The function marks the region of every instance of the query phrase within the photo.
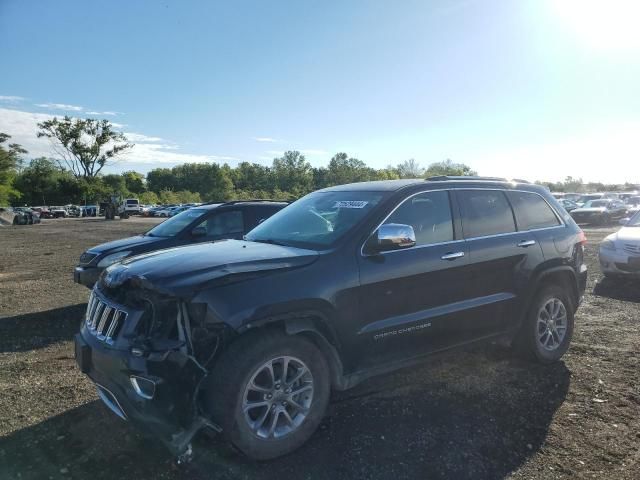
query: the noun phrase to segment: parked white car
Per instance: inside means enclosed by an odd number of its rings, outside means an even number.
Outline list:
[[[603,273],[606,277],[631,277],[640,278],[640,212],[638,212],[628,220],[624,219],[624,226],[617,232],[606,237],[600,245],[599,252],[600,267]]]
[[[183,207],[179,205],[177,206],[173,206],[162,209],[156,211],[155,216],[160,217],[170,217],[174,215],[175,215],[177,209],[179,209]]]

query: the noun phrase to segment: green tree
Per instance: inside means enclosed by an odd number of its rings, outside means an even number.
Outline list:
[[[201,202],[201,198],[199,193],[184,190],[176,192],[176,195],[178,199],[178,203],[197,203]]]
[[[62,197],[65,193],[61,191],[60,184],[61,177],[69,174],[60,169],[55,162],[45,157],[32,159],[27,167],[22,170],[16,177],[14,183],[14,187],[22,193],[22,201],[29,205],[49,205],[53,204],[66,203],[66,198]]]
[[[66,115],[63,119],[56,118],[39,123],[37,136],[50,139],[55,153],[61,158],[57,160],[61,166],[70,170],[76,178],[91,178],[96,176],[109,161],[131,149],[134,145],[128,142],[124,134],[115,130],[113,125],[107,120],[85,119],[74,119]]]
[[[430,164],[424,173],[425,178],[436,176],[473,176],[478,174],[474,171],[468,166],[461,163],[455,163],[448,159],[447,160]]]
[[[127,188],[125,177],[121,175],[113,174],[109,174],[101,177],[101,180],[108,194],[116,194],[124,196],[128,196],[131,194]]]
[[[6,146],[4,144],[12,137],[4,133],[0,133],[0,205],[4,205],[20,197],[20,192],[13,187],[13,182],[18,170],[22,163],[21,155],[28,152],[18,144],[13,143]]]
[[[125,180],[125,184],[128,191],[135,195],[139,195],[146,191],[146,187],[144,177],[144,175],[138,172],[132,171],[127,171],[121,174]]]
[[[159,192],[158,197],[159,203],[164,204],[176,204],[180,203],[179,199],[176,193],[171,190],[163,190]]]
[[[376,178],[376,171],[368,166],[363,162],[355,158],[351,158],[345,153],[338,153],[330,160],[327,171],[326,179],[327,185],[338,185],[350,183],[368,181]]]
[[[147,188],[157,194],[164,190],[169,190],[175,187],[175,178],[171,169],[167,168],[157,168],[147,172]]]
[[[273,188],[273,181],[271,172],[269,167],[255,163],[241,162],[232,172],[231,176],[236,190],[240,190],[257,191],[261,190],[265,191]]]
[[[140,194],[138,198],[139,198],[140,203],[146,205],[154,205],[159,203],[158,195],[154,192],[148,191]]]
[[[274,158],[272,169],[275,182],[275,188],[299,196],[307,193],[312,190],[313,184],[313,174],[311,165],[301,153],[297,151],[286,151],[282,157]]]
[[[423,173],[423,169],[420,165],[415,159],[411,158],[411,159],[406,160],[397,165],[396,170],[398,174],[399,178],[417,178],[421,177]]]

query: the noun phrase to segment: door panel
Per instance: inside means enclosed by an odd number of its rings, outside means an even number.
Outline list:
[[[475,311],[469,323],[469,329],[473,331],[474,336],[479,337],[505,331],[517,321],[519,312],[518,306],[533,271],[543,260],[541,246],[532,232],[520,232],[500,236],[468,240],[469,248],[469,275],[467,284],[468,296],[479,301],[484,298],[493,298],[497,300]]]
[[[397,223],[411,226],[415,232],[417,244],[411,248],[369,255],[361,255],[359,259],[361,288],[360,294],[361,319],[357,334],[368,352],[372,353],[368,362],[374,363],[409,357],[442,348],[457,341],[461,312],[468,307],[465,303],[465,292],[461,287],[464,282],[464,271],[468,256],[466,242],[460,239],[456,241],[454,231],[454,217],[447,191],[435,191],[416,194],[402,201],[383,223]]]
[[[407,357],[439,349],[456,342],[456,332],[459,328],[458,322],[465,298],[463,288],[456,288],[463,285],[468,253],[465,241],[458,241],[439,245],[419,247],[360,258],[360,300],[362,321],[358,333],[361,339],[373,354],[372,362],[384,361],[392,357]],[[462,252],[464,256],[451,260],[442,260],[443,255]]]
[[[463,231],[469,247],[469,276],[466,285],[468,297],[478,300],[482,307],[470,312],[468,330],[474,337],[481,337],[505,331],[518,320],[519,310],[518,306],[534,270],[543,260],[542,250],[534,234],[530,231],[516,232],[515,216],[506,195],[500,190],[457,190],[456,197],[461,209]],[[480,301],[489,298],[497,300],[490,303]]]

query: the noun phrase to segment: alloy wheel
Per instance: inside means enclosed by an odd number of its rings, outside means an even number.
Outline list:
[[[562,343],[567,331],[567,312],[564,304],[559,298],[551,298],[541,307],[538,313],[537,324],[537,341],[545,350],[552,351],[557,349]]]
[[[244,391],[242,406],[245,420],[254,434],[263,439],[277,439],[289,434],[299,428],[308,415],[313,399],[314,387],[312,374],[308,367],[300,359],[289,356],[282,356],[271,359],[259,367],[251,377]]]

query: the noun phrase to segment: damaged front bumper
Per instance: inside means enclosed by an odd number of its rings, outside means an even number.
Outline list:
[[[183,455],[194,435],[204,427],[220,432],[219,428],[202,415],[198,401],[200,387],[208,373],[197,360],[182,349],[168,343],[165,349],[140,348],[132,341],[137,325],[141,320],[143,312],[114,304],[94,289],[80,332],[75,336],[75,356],[79,367],[96,385],[99,396],[109,409],[121,418],[132,422],[161,440],[176,455]]]

